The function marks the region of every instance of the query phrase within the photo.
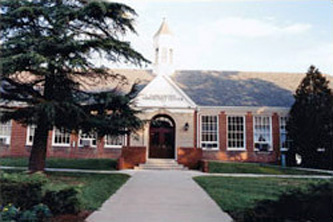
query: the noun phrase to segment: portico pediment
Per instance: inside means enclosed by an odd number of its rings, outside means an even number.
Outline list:
[[[161,75],[162,76],[158,76],[147,85],[138,95],[134,100],[137,107],[146,107],[167,108],[191,108],[195,107],[195,103],[174,83],[172,81],[169,77]]]

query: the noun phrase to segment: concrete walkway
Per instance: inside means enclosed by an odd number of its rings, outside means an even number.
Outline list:
[[[190,171],[136,171],[126,184],[122,187],[96,211],[87,218],[86,222],[179,222],[231,222],[232,220],[230,216],[222,211],[217,205],[206,193],[203,189],[193,181],[192,176],[197,175],[201,175]]]

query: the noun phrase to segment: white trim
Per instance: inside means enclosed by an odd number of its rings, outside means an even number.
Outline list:
[[[185,98],[188,103],[190,103],[190,107],[188,108],[195,108],[197,106],[191,98],[186,94],[185,93],[185,92],[176,85],[171,78],[167,76],[163,76],[174,88],[177,91]]]
[[[281,134],[281,119],[283,118],[287,118],[286,120],[287,122],[288,116],[286,115],[281,115],[283,116],[279,116],[279,140],[280,144],[279,145],[280,151],[284,152],[288,151],[288,148],[286,147],[282,147]],[[285,142],[287,142],[287,132],[285,128],[285,133],[284,131],[286,137],[285,140],[286,138]],[[285,123],[285,127],[286,127],[286,121]]]
[[[246,148],[228,148],[227,146],[227,151],[238,151],[242,152],[246,151]]]
[[[232,110],[238,110],[253,111],[262,110],[275,112],[280,111],[287,111],[287,113],[290,109],[290,107],[286,107],[264,106],[228,106],[198,106],[199,109],[215,109]]]
[[[10,139],[11,137],[10,136],[0,135],[0,139],[4,139],[5,141],[4,145],[10,145]]]
[[[55,132],[56,128],[54,127],[52,131],[52,147],[70,147],[71,142],[69,141],[68,145],[67,143],[55,143]],[[70,140],[71,138],[71,134],[69,134]]]
[[[4,139],[5,141],[4,145],[5,144],[6,145],[10,145],[11,141],[12,129],[12,122],[11,120],[5,123],[0,123],[1,125],[7,127],[5,128],[9,128],[9,135],[0,135],[0,139]],[[9,126],[6,126],[7,125]]]
[[[110,149],[114,148],[115,149],[120,149],[124,146],[126,145],[127,137],[127,135],[120,135],[121,138],[122,136],[123,144],[121,145],[107,145],[106,140],[106,136],[107,136],[106,134],[103,138],[104,142],[104,147],[102,148]]]
[[[253,150],[255,151],[259,151],[259,149],[255,148],[255,142],[256,144],[255,137],[255,117],[267,117],[269,118],[270,128],[270,140],[268,152],[273,151],[273,143],[274,145],[273,141],[272,126],[272,116],[266,115],[253,115]]]
[[[200,141],[199,143],[202,150],[209,151],[216,151],[220,149],[220,140],[219,136],[220,132],[219,125],[219,115],[201,115],[200,113]],[[202,122],[203,124],[202,117],[204,116],[216,116],[217,118],[217,132],[216,130],[217,135],[217,139],[216,143],[214,140],[214,142],[208,141],[204,141],[204,142],[209,144],[210,143],[214,144],[217,143],[217,147],[213,148],[206,148],[202,147]]]
[[[31,128],[31,127],[35,125],[28,125],[26,128],[27,128],[26,135],[26,141],[25,145],[28,146],[32,146],[33,144],[33,139],[30,143],[29,139]],[[33,137],[34,139],[34,134]]]
[[[162,75],[158,75],[143,88],[140,92],[132,101],[134,101],[134,106],[140,108],[160,108],[185,109],[193,109],[197,107],[197,105],[177,86],[178,85],[173,82],[173,80],[166,76]],[[173,96],[175,96],[181,98],[181,101],[152,101],[144,99],[145,95],[149,95],[150,93],[155,92],[159,89],[157,84],[161,84],[162,83],[169,90],[171,90]],[[159,95],[158,93],[157,96]]]
[[[90,142],[91,142],[89,147],[93,148],[97,148],[98,140],[97,136],[96,134],[96,138],[83,138],[84,139],[90,140]],[[80,144],[80,143],[82,131],[79,131],[77,144],[79,148],[83,148],[86,147]],[[96,139],[96,145],[94,145],[92,144],[92,140],[95,140]]]
[[[227,115],[226,118],[226,146],[227,146],[226,150],[229,151],[246,151],[246,117],[243,115]],[[243,119],[243,143],[244,147],[229,147],[228,139],[229,139],[228,131],[229,125],[228,117],[242,117]]]
[[[104,148],[108,149],[112,149],[112,148],[116,149],[120,149],[124,146],[122,145],[108,145],[104,144]]]
[[[201,149],[201,145],[200,140],[201,139],[200,134],[201,128],[200,130],[200,125],[201,121],[199,112],[196,112],[196,116],[197,120],[196,125],[198,126],[196,126],[197,128],[196,137],[196,141],[197,145],[196,143],[197,148],[200,147]]]

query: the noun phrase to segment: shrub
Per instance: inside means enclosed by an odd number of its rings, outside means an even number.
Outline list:
[[[76,188],[72,187],[68,188],[67,188],[57,191],[47,191],[43,199],[43,203],[50,207],[51,210],[54,215],[67,214],[77,214],[80,209],[80,202],[78,198],[78,192]]]
[[[28,209],[37,204],[41,202],[42,198],[42,187],[46,182],[47,180],[45,176],[40,174],[32,175],[27,175],[22,173],[18,174],[9,174],[3,173],[0,177],[0,194],[1,192],[0,198],[0,202],[2,205],[6,205],[10,203],[24,210]]]
[[[294,222],[305,222],[309,221],[314,222],[331,221],[333,218],[333,182],[329,183],[324,183],[317,185],[312,185],[306,190],[295,190],[281,195],[278,200],[269,200],[259,201],[253,209],[250,209],[245,213],[243,221],[250,222],[264,222],[268,221],[273,222],[283,222],[287,221]]]
[[[1,212],[0,213],[0,221],[12,221],[12,220],[16,221],[17,217],[18,217],[19,211],[16,207],[11,204],[6,205],[8,206],[3,207]]]
[[[9,204],[9,205],[5,206],[0,213],[0,221],[7,222],[14,222],[12,221],[19,222],[45,222],[49,221],[52,215],[49,209],[46,205],[42,204],[35,205],[32,209],[23,211],[21,211],[13,205]]]

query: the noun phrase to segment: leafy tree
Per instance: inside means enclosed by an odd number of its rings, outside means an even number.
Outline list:
[[[129,94],[123,94],[117,89],[107,92],[89,92],[87,86],[94,83],[97,78],[101,83],[105,80],[122,81],[122,77],[117,74],[97,66],[92,62],[91,57],[102,56],[113,62],[128,62],[137,65],[148,62],[142,55],[134,50],[129,43],[120,39],[129,32],[136,33],[133,24],[136,14],[133,9],[123,4],[103,1],[71,0],[0,0],[0,32],[2,44],[1,51],[2,80],[0,94],[4,111],[0,121],[14,120],[25,125],[36,124],[35,134],[29,162],[29,170],[33,172],[44,169],[48,136],[48,131],[55,127],[65,129],[69,132],[82,130],[86,132],[97,131],[99,138],[105,134],[116,135],[124,134],[137,129],[141,126],[141,122],[135,115],[137,111],[131,109],[130,102],[135,92],[134,88]]]
[[[293,141],[293,145],[289,151],[289,155],[294,158],[294,154],[299,154],[302,158],[302,165],[306,167],[327,167],[332,159],[332,134],[333,130],[332,123],[332,109],[333,105],[332,92],[329,86],[329,81],[313,66],[311,66],[306,75],[297,89],[294,96],[295,102],[292,107],[289,116],[289,120],[287,123],[288,134]],[[325,152],[317,150],[324,148]]]

